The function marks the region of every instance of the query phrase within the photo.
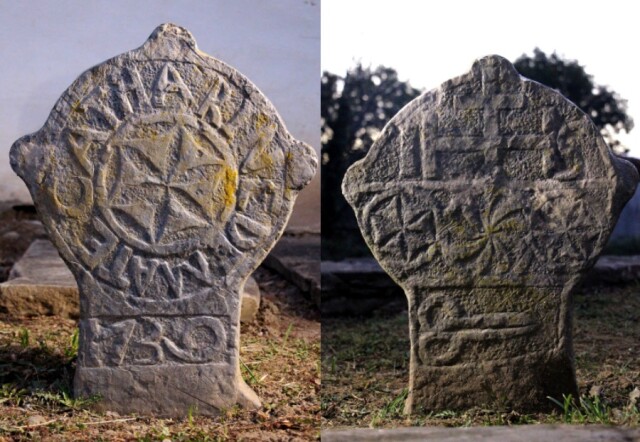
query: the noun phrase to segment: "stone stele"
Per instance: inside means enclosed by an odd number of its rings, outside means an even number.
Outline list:
[[[474,406],[504,406],[525,410],[549,408],[552,404],[547,396],[562,400],[562,394],[577,394],[571,338],[571,291],[594,262],[605,243],[625,202],[632,196],[639,177],[630,163],[613,156],[591,120],[559,93],[519,76],[513,66],[500,56],[490,56],[477,60],[469,73],[449,81],[412,101],[389,122],[365,158],[347,170],[342,191],[355,211],[363,236],[379,262],[404,290],[408,299],[411,349],[409,391],[405,409],[406,413],[443,409],[461,409]]]
[[[107,61],[83,73],[59,99],[42,129],[17,141],[11,148],[11,165],[26,183],[50,238],[76,278],[80,291],[80,345],[74,386],[76,396],[100,395],[99,408],[125,413],[133,412],[169,416],[185,415],[190,409],[206,415],[237,404],[247,407],[260,407],[258,396],[242,381],[239,366],[239,342],[240,288],[279,238],[289,217],[297,193],[310,181],[318,165],[312,148],[291,137],[272,105],[251,82],[231,67],[199,51],[190,32],[180,27],[168,23],[157,28],[143,46]]]
[[[24,254],[14,265],[6,282],[0,283],[0,313],[4,313],[10,317],[16,318],[53,315],[75,319],[79,318],[79,292],[76,280],[66,264],[60,257],[57,250],[48,239],[38,239],[33,242]],[[252,322],[255,318],[259,309],[261,296],[259,286],[253,277],[249,276],[245,281],[244,287],[240,291],[240,320],[242,324]]]

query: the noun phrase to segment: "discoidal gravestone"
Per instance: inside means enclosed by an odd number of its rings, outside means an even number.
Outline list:
[[[158,27],[142,47],[104,62],[81,75],[60,98],[41,131],[18,140],[11,149],[11,165],[28,186],[48,234],[77,279],[80,290],[80,343],[74,393],[79,396],[100,395],[99,407],[115,411],[180,416],[194,409],[207,415],[236,404],[258,408],[260,400],[241,378],[239,367],[239,291],[248,275],[259,265],[283,231],[298,191],[311,180],[317,165],[313,149],[291,137],[271,104],[245,77],[231,67],[199,51],[189,31],[169,23]]]
[[[364,238],[384,269],[402,286],[408,298],[411,350],[409,390],[406,412],[481,406],[506,406],[523,410],[547,408],[552,404],[547,398],[577,393],[571,339],[571,291],[594,262],[605,243],[625,202],[633,195],[639,176],[630,163],[613,156],[589,118],[559,93],[519,76],[512,65],[500,56],[490,56],[477,60],[469,73],[449,81],[412,101],[389,122],[365,158],[347,170],[342,191],[355,211]]]

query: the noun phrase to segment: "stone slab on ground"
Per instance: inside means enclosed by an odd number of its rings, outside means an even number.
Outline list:
[[[548,441],[561,442],[626,442],[640,440],[640,429],[621,428],[598,426],[544,425],[528,425],[524,426],[492,427],[448,428],[440,427],[381,429],[324,430],[321,435],[322,442],[412,442],[425,441],[458,442],[474,441],[529,442],[544,442]]]
[[[599,258],[594,268],[590,279],[608,283],[626,283],[640,280],[640,255],[619,256],[607,255]]]
[[[33,242],[22,257],[15,263],[9,275],[9,280],[0,285],[0,310],[16,317],[25,317],[45,315],[53,315],[75,319],[79,317],[79,297],[77,284],[75,279],[53,245],[49,240],[40,239]],[[250,276],[247,280],[242,292],[241,307],[241,322],[248,323],[254,319],[260,306],[260,290],[254,278]]]
[[[72,274],[50,241],[41,239],[33,242],[22,257],[14,265],[9,274],[9,279],[0,285],[0,309],[14,316],[29,316],[52,315],[71,318],[79,318],[79,300],[77,284]]]
[[[305,234],[303,235],[284,235],[278,242],[264,261],[265,266],[277,272],[304,291],[317,306],[320,307],[320,235],[314,234]]]
[[[381,267],[374,258],[354,258],[341,261],[321,261],[321,282],[322,302],[321,309],[323,314],[334,315],[344,314],[349,315],[365,315],[378,308],[387,308],[389,304],[400,305],[406,307],[406,297],[403,291]]]

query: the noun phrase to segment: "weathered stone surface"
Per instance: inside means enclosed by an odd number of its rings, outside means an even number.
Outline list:
[[[552,405],[546,396],[561,398],[562,394],[576,394],[571,338],[571,291],[594,262],[606,241],[621,210],[634,191],[639,176],[631,164],[613,156],[589,118],[557,92],[520,77],[508,61],[495,55],[477,60],[468,74],[451,80],[412,101],[391,120],[366,157],[347,171],[342,190],[356,213],[364,238],[384,269],[404,288],[409,304],[411,350],[409,394],[406,412],[488,405],[505,405],[520,409],[546,408]]]
[[[48,240],[36,240],[29,247],[25,253],[15,264],[11,270],[8,281],[0,284],[0,311],[8,314],[13,317],[25,317],[47,315],[75,318],[79,318],[79,292],[75,278],[59,255],[52,243]],[[241,292],[241,312],[240,319],[242,323],[250,323],[255,317],[260,305],[260,290],[254,278],[249,275]]]
[[[238,361],[240,304],[238,292],[249,274],[259,265],[284,229],[297,193],[314,175],[317,163],[313,149],[291,137],[271,104],[245,77],[227,65],[199,51],[190,32],[174,25],[161,25],[142,47],[104,62],[81,75],[61,97],[41,131],[18,140],[11,149],[11,166],[26,182],[48,234],[78,281],[81,293],[80,346],[75,382],[75,395],[102,395],[99,407],[123,413],[133,412],[177,416],[186,414],[194,406],[204,415],[237,404],[255,408],[261,403],[241,378]]]
[[[519,442],[542,441],[567,442],[627,442],[640,440],[640,430],[636,429],[597,426],[545,425],[516,425],[518,426],[498,427],[445,428],[439,427],[380,429],[328,430],[322,432],[321,439],[327,442],[390,442],[447,441],[452,442],[485,441],[489,442],[500,441]]]
[[[260,300],[261,298],[259,286],[253,277],[249,276],[246,281],[241,292],[241,306],[240,321],[243,323],[251,323],[255,318],[260,306]]]

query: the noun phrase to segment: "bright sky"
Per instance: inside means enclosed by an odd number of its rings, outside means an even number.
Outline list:
[[[383,65],[394,68],[403,80],[409,80],[413,86],[428,89],[435,88],[445,80],[467,72],[475,58],[491,54],[499,54],[512,61],[524,53],[531,54],[536,46],[548,54],[555,51],[564,58],[578,60],[594,78],[597,84],[607,85],[628,101],[628,112],[638,126],[627,136],[620,135],[619,139],[631,150],[630,155],[640,157],[640,62],[637,54],[640,41],[640,24],[632,2],[615,0],[605,2],[544,0],[522,2],[490,0],[427,1],[405,0],[323,0],[321,9],[322,69],[342,75],[359,61],[372,67]]]

